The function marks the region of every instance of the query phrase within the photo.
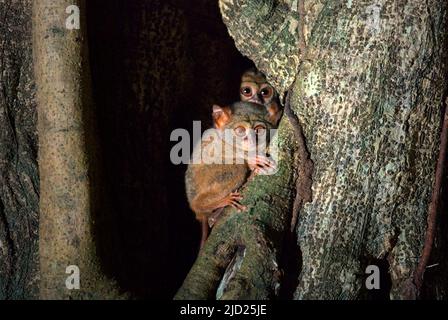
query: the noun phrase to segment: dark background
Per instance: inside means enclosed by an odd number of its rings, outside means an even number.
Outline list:
[[[88,0],[87,4],[88,20],[88,32],[94,103],[97,110],[97,128],[100,139],[101,165],[106,182],[103,187],[104,204],[97,219],[98,248],[107,273],[115,278],[123,289],[130,292],[137,298],[172,298],[188,272],[197,254],[200,235],[199,224],[188,207],[184,187],[184,173],[187,167],[172,165],[169,157],[170,149],[176,143],[170,142],[171,130],[183,127],[191,132],[193,120],[202,120],[203,130],[210,124],[211,105],[215,103],[222,104],[237,101],[240,75],[251,63],[239,54],[220,17],[217,1],[202,0],[186,1],[139,1],[117,0],[108,1]]]

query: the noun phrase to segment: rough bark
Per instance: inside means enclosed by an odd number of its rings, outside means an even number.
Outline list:
[[[239,50],[252,59],[281,92],[290,82],[296,65],[298,72],[292,91],[291,106],[302,124],[314,167],[313,184],[313,201],[307,204],[300,213],[297,231],[303,262],[298,286],[295,295],[295,299],[352,299],[359,296],[364,276],[363,261],[388,258],[392,286],[390,297],[396,299],[415,298],[417,293],[411,280],[422,248],[426,227],[426,217],[430,198],[439,141],[439,132],[443,97],[446,92],[446,35],[447,3],[443,1],[402,1],[396,2],[374,1],[305,1],[303,36],[306,47],[306,60],[286,66],[283,61],[300,50],[296,22],[299,1],[249,0],[220,0],[224,20]],[[199,274],[198,265],[211,260],[209,248],[201,255],[181,290],[182,296],[188,291],[185,287],[200,289],[190,281],[194,274]],[[274,203],[263,209],[284,217],[284,212],[276,210]],[[254,35],[251,41],[247,41],[247,34]],[[208,272],[204,264],[200,273]],[[255,284],[254,277],[246,281]],[[250,274],[257,275],[257,268]],[[287,190],[291,185],[282,185]]]
[[[32,66],[31,33],[31,7],[32,1],[22,1],[0,0],[0,7],[0,300],[7,299],[28,299],[37,297],[37,281],[38,259],[37,255],[38,237],[37,233],[39,185],[37,162],[37,136],[35,130],[36,118],[35,90]]]
[[[92,134],[92,104],[90,100],[90,80],[85,33],[85,1],[51,0],[42,0],[33,2],[34,63],[37,89],[39,149],[38,157],[41,181],[39,236],[40,272],[40,299],[72,299],[113,298],[118,297],[114,284],[105,277],[98,262],[93,234],[94,216],[94,203],[95,173],[90,166],[93,162],[94,142]],[[66,30],[65,23],[67,15],[64,10],[70,5],[77,5],[81,10],[81,29]],[[79,266],[80,272],[81,286],[80,290],[69,290],[64,283],[67,277],[66,268],[71,265]]]
[[[412,279],[422,248],[439,144],[439,131],[442,114],[443,96],[446,92],[446,57],[443,50],[446,46],[446,24],[447,4],[443,1],[402,1],[391,3],[380,2],[336,3],[324,3],[319,12],[312,11],[310,2],[306,3],[309,14],[306,38],[311,56],[299,74],[293,100],[304,127],[313,160],[316,164],[313,188],[313,202],[305,207],[299,222],[298,235],[304,262],[296,298],[353,298],[358,295],[364,271],[359,258],[387,259],[390,266],[389,273],[392,281],[391,298],[414,298],[416,294]],[[380,14],[377,26],[370,10],[371,5],[378,6]]]
[[[224,1],[220,0],[219,3],[223,19],[227,26],[230,34],[235,40],[236,45],[240,52],[251,59],[259,69],[265,73],[269,82],[282,94],[289,89],[295,79],[299,65],[299,53],[300,38],[297,30],[299,26],[299,15],[297,9],[297,1],[258,0],[248,1],[240,1],[234,0]]]

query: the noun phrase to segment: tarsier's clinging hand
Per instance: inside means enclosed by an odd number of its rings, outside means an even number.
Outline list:
[[[208,236],[208,219],[213,216],[216,218],[225,206],[231,206],[240,211],[246,210],[244,206],[240,204],[242,197],[237,190],[246,182],[251,170],[268,170],[275,166],[274,162],[266,157],[262,149],[268,144],[270,130],[275,128],[281,114],[272,110],[268,110],[262,105],[246,102],[238,102],[228,106],[222,107],[215,105],[212,112],[214,124],[214,130],[210,131],[211,135],[204,135],[202,140],[196,145],[193,154],[193,161],[188,167],[185,179],[187,195],[191,209],[196,213],[196,218],[202,222],[202,235],[201,248]]]

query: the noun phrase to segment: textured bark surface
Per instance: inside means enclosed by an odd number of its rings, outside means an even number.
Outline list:
[[[296,299],[349,299],[358,297],[362,284],[364,270],[361,261],[388,258],[392,283],[391,298],[412,298],[412,283],[409,283],[421,252],[426,226],[426,217],[432,185],[439,140],[439,131],[443,98],[446,91],[446,58],[443,53],[446,46],[446,1],[402,1],[398,2],[372,1],[305,1],[304,38],[307,47],[306,61],[302,63],[293,89],[292,106],[301,120],[315,169],[313,179],[313,201],[305,206],[300,215],[297,233],[303,260],[300,282],[295,295]],[[281,91],[289,73],[280,73],[281,79],[273,66],[289,56],[290,50],[270,52],[272,42],[267,43],[262,39],[272,39],[272,30],[258,23],[271,19],[288,20],[297,10],[298,1],[250,1],[220,0],[224,20],[239,49],[256,63]],[[289,48],[297,43],[297,27],[289,30],[281,29],[275,48]],[[254,41],[249,46],[245,34],[255,34]],[[268,66],[262,61],[274,59]]]
[[[39,184],[37,164],[37,135],[35,131],[36,120],[35,87],[32,66],[31,33],[31,7],[32,1],[22,1],[0,0],[0,7],[0,300],[7,299],[20,299],[35,298],[37,294],[37,272],[38,266],[37,247],[38,204]]]
[[[241,53],[248,57],[254,62],[258,69],[265,73],[269,82],[276,88],[279,93],[283,93],[289,89],[296,76],[299,63],[299,34],[297,30],[299,26],[299,15],[297,9],[297,0],[255,0],[251,1],[225,0],[220,0],[219,4],[223,20],[226,24],[230,35],[236,40],[236,44]]]
[[[298,235],[304,263],[300,283],[296,293],[296,298],[355,298],[362,283],[358,275],[364,272],[360,257],[381,259],[387,257],[392,284],[391,298],[411,298],[413,287],[409,283],[421,252],[426,226],[426,221],[439,145],[439,130],[446,85],[446,24],[447,4],[443,1],[404,1],[399,3],[376,3],[380,13],[377,26],[372,22],[369,9],[370,2],[351,4],[324,4],[319,15],[309,8],[309,32],[306,37],[312,59],[302,68],[295,90],[295,105],[302,120],[313,160],[316,164],[313,188],[313,202],[306,207],[299,222]]]
[[[34,56],[37,91],[39,147],[38,157],[41,182],[40,214],[39,229],[40,284],[40,299],[88,299],[117,298],[118,296],[113,284],[102,273],[96,253],[96,247],[93,235],[95,200],[95,173],[92,169],[94,146],[91,123],[93,115],[90,99],[90,77],[85,34],[85,18],[81,16],[81,29],[69,30],[65,28],[66,15],[64,10],[70,5],[76,4],[85,14],[85,1],[41,0],[33,3],[33,14]],[[65,284],[67,266],[76,265],[80,270],[81,290],[69,290]]]

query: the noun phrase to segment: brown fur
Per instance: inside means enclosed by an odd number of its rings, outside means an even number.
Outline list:
[[[237,158],[232,154],[230,159],[233,164],[209,164],[202,162],[196,164],[192,163],[188,167],[185,178],[187,196],[191,208],[195,213],[198,220],[202,221],[203,227],[203,238],[200,246],[202,246],[207,236],[205,230],[205,224],[210,216],[215,212],[220,209],[230,205],[241,211],[245,209],[239,202],[242,198],[237,191],[247,180],[251,170],[257,167],[253,166],[249,167],[246,159]],[[267,130],[275,128],[278,116],[278,110],[269,112],[264,106],[246,102],[239,102],[227,107],[213,106],[213,117],[215,128],[221,132],[226,129],[234,130],[234,126],[238,126],[244,124],[253,129],[255,125],[263,124]],[[214,141],[202,141],[194,148],[196,153],[198,146],[205,147],[210,147],[210,144],[219,143],[218,149],[222,147],[222,140],[218,139]],[[225,154],[226,159],[229,160],[229,155]]]

